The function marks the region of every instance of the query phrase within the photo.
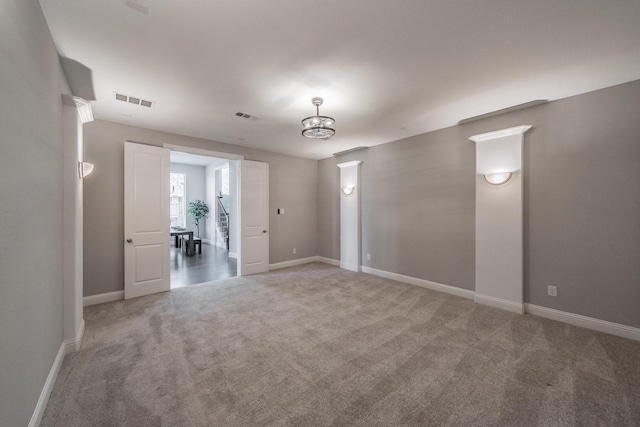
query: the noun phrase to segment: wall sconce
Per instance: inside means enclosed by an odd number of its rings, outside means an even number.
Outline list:
[[[355,187],[351,186],[343,186],[342,188],[342,192],[346,195],[351,195],[355,189]]]
[[[484,175],[485,180],[490,184],[493,185],[500,185],[504,184],[509,181],[512,176],[512,172],[501,172],[499,173],[489,173]]]
[[[78,163],[78,167],[79,177],[83,178],[91,174],[95,166],[94,164],[87,162],[82,162],[82,161]]]

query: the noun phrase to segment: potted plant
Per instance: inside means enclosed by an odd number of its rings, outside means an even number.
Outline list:
[[[200,220],[208,218],[209,214],[209,208],[207,204],[202,200],[196,199],[196,200],[188,203],[188,208],[186,212],[194,218],[194,223],[197,228],[197,237],[200,238],[199,230],[199,226]]]

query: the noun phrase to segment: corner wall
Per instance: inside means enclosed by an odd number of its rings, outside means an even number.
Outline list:
[[[640,124],[640,80],[629,83],[470,123],[420,135],[319,162],[319,225],[331,227],[318,235],[319,256],[339,260],[339,203],[337,163],[362,159],[362,253],[364,266],[467,289],[474,290],[475,150],[468,136],[525,124],[534,126],[524,137],[524,290],[526,303],[640,328],[640,288],[637,284],[640,274]],[[558,298],[547,296],[547,285],[557,286]],[[373,256],[370,262],[365,259],[368,252]]]
[[[46,381],[63,344],[63,174],[62,93],[70,93],[59,63],[58,55],[39,4],[36,0],[7,0],[0,2],[0,81],[3,87],[0,102],[0,140],[3,148],[0,157],[0,171],[2,178],[0,212],[0,239],[3,243],[0,269],[0,426],[24,426],[29,424]]]

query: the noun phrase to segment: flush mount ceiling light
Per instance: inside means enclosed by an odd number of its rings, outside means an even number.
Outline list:
[[[489,173],[484,175],[485,180],[489,183],[493,185],[500,185],[504,184],[508,181],[509,181],[512,176],[512,172],[502,172],[498,173]]]
[[[302,135],[308,138],[315,139],[327,139],[335,134],[335,120],[331,117],[319,115],[319,106],[323,104],[323,99],[319,97],[314,97],[312,100],[312,104],[316,106],[316,115],[308,117],[302,120]]]

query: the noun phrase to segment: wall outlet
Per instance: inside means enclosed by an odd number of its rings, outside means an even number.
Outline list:
[[[367,254],[366,257],[367,261],[370,261],[371,259],[371,254]]]
[[[293,254],[296,254],[297,250],[296,248],[293,248]]]
[[[557,287],[555,286],[548,286],[548,296],[557,297]]]
[[[278,208],[277,210],[277,214],[280,215],[281,215],[285,214],[285,210],[282,208]]]

